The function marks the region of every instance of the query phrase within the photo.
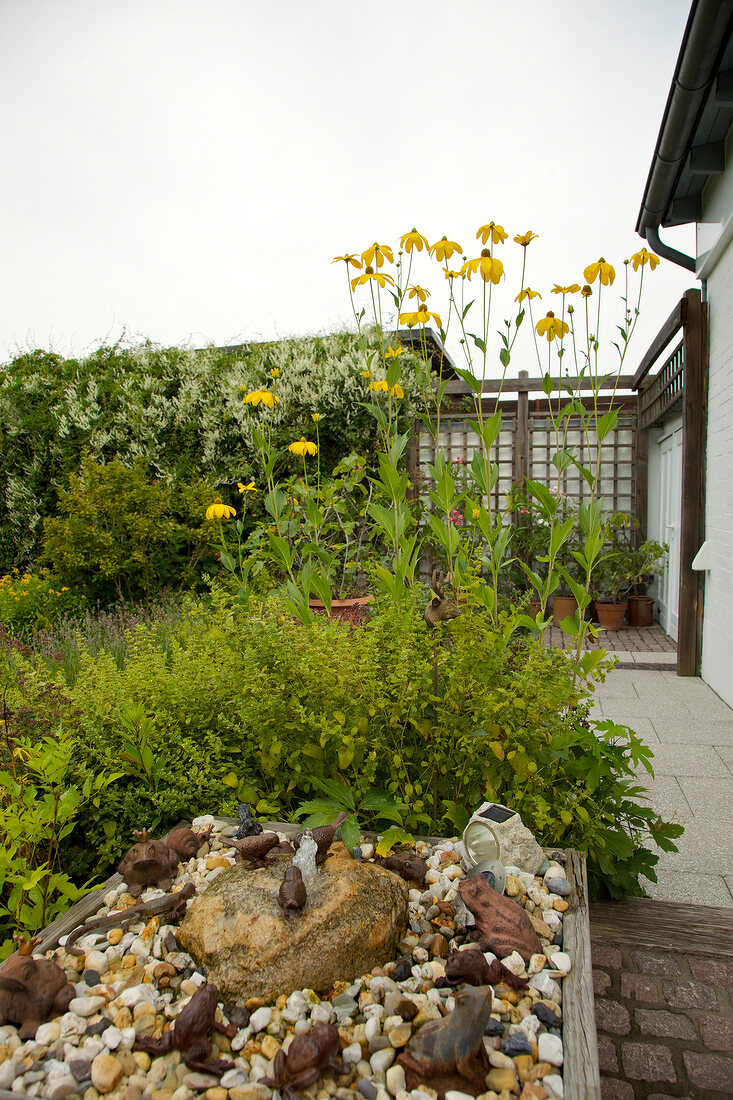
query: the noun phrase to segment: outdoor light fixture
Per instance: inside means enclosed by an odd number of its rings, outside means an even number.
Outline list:
[[[473,868],[484,862],[501,859],[501,845],[494,827],[515,818],[519,821],[519,816],[515,811],[496,803],[484,802],[474,813],[464,831],[463,840],[467,860]]]

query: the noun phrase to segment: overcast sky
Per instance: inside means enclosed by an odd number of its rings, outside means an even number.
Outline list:
[[[364,249],[375,240],[392,244],[414,225],[432,241],[446,234],[477,256],[476,227],[495,219],[513,235],[531,228],[540,235],[529,250],[529,284],[543,291],[543,310],[556,304],[546,292],[553,282],[581,281],[582,268],[602,255],[617,264],[643,244],[633,232],[691,0],[361,0],[0,0],[0,122],[2,138],[0,274],[0,358],[36,346],[79,355],[123,332],[167,344],[219,344],[330,330],[350,322],[343,265],[330,265],[333,255]],[[693,275],[666,262],[652,277],[632,359],[638,359]],[[520,250],[509,239],[503,257],[514,296]],[[688,252],[694,247],[691,229],[682,228],[665,239]],[[533,367],[530,344],[512,365]],[[444,284],[436,265],[430,285]]]

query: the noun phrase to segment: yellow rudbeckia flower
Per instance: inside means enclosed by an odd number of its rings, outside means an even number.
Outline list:
[[[614,282],[615,276],[615,269],[601,257],[597,262],[590,265],[584,270],[584,276],[588,284],[592,284],[596,278],[600,278],[601,285],[610,285]]]
[[[591,287],[587,283],[581,288],[581,295],[585,298],[591,297],[593,292]]]
[[[294,442],[289,445],[288,449],[291,453],[305,457],[307,453],[314,456],[317,452],[317,446],[314,442],[308,441],[303,436],[299,441]]]
[[[389,346],[385,353],[385,358],[394,358],[399,356],[405,350],[401,347],[394,348]]]
[[[403,234],[400,240],[400,246],[409,254],[414,247],[419,253],[424,247],[429,250],[429,245],[427,239],[414,228],[409,233]]]
[[[541,319],[535,327],[538,335],[546,335],[549,343],[556,337],[562,338],[569,330],[569,325],[560,319],[555,317],[553,312],[549,311],[545,318]]]
[[[412,327],[418,324],[427,324],[433,318],[438,328],[442,328],[442,321],[438,314],[428,311],[425,305],[421,304],[416,312],[400,314],[399,321],[408,325],[408,327]]]
[[[430,295],[431,292],[417,285],[416,285],[408,289],[408,298],[417,298],[419,302],[425,302]]]
[[[476,238],[481,240],[482,244],[487,244],[490,238],[493,244],[501,244],[507,239],[508,235],[502,226],[496,224],[492,221],[486,225],[480,227],[476,234]]]
[[[444,274],[447,279],[453,279],[462,277],[462,271],[454,271],[446,269]]]
[[[477,520],[480,518],[481,514],[480,508],[473,508],[472,511],[472,518],[473,520]]]
[[[376,241],[372,246],[363,252],[361,257],[365,265],[370,266],[375,260],[377,268],[383,266],[385,259],[392,263],[393,261],[393,251],[391,247],[387,245],[379,245]]]
[[[639,267],[648,263],[652,271],[659,265],[660,261],[658,256],[643,247],[640,251],[631,255],[631,261],[634,271],[637,271]]]
[[[368,379],[371,377],[371,372],[368,370],[362,370],[361,374],[363,378]]]
[[[376,392],[382,391],[387,392],[388,390],[388,383],[384,380],[379,380],[375,382],[370,382],[369,389]]]
[[[503,263],[497,258],[492,257],[488,249],[483,249],[480,256],[465,263],[461,270],[461,275],[467,274],[470,281],[473,273],[479,272],[484,282],[491,282],[495,284],[499,283],[503,274]]]
[[[274,367],[270,370],[270,374],[273,379],[277,379],[279,376],[279,372],[280,374],[279,368],[275,367]]]
[[[223,503],[220,497],[216,497],[214,502],[206,510],[206,520],[220,519],[226,522],[231,517],[236,515],[236,510],[232,507]]]
[[[404,398],[404,393],[403,389],[399,383],[398,383],[393,386],[389,392],[393,396],[397,398]]]
[[[579,284],[575,283],[568,286],[561,286],[557,283],[552,289],[552,293],[564,294],[573,294],[579,292],[581,288]]]
[[[262,404],[272,409],[280,403],[280,399],[268,391],[262,390],[257,390],[245,395],[244,402],[255,406]]]
[[[356,289],[357,285],[365,284],[371,280],[376,281],[383,289],[387,283],[394,286],[394,281],[392,277],[385,273],[375,273],[371,266],[367,266],[362,274],[351,280],[352,292]]]
[[[246,485],[240,482],[237,483],[238,489],[241,495],[246,492],[250,492],[257,491],[255,486],[254,481],[252,481]]]
[[[526,286],[515,298],[515,302],[521,303],[525,298],[531,300],[536,297],[542,298],[541,293],[533,290]]]
[[[362,268],[362,261],[354,254],[344,254],[346,255],[334,257],[331,262],[334,263],[341,261],[345,262],[347,266],[351,265],[358,269]]]
[[[450,258],[455,253],[462,253],[461,245],[456,242],[447,240],[444,235],[441,239],[429,247],[429,253],[441,262]]]
[[[513,238],[514,242],[526,248],[530,244],[532,240],[538,237],[538,235],[530,230],[528,232],[522,235],[517,235]]]
[[[314,423],[319,423],[321,418],[321,414],[317,412],[311,414],[312,419]]]

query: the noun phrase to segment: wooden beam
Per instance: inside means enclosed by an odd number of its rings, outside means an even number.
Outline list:
[[[647,535],[648,507],[648,445],[649,429],[642,426],[640,407],[637,404],[636,448],[635,516],[638,522],[637,536],[639,543],[646,541]],[[637,400],[640,401],[641,394]]]
[[[502,382],[498,379],[485,379],[482,386],[482,393],[486,395],[496,394],[533,393],[543,393],[543,379],[538,377],[530,378],[524,370],[517,379],[506,379]],[[599,384],[599,389],[612,390],[616,387],[620,390],[628,390],[634,388],[634,376],[630,375],[613,376],[603,379]],[[563,385],[570,384],[574,390],[591,391],[595,388],[595,383],[586,377],[579,381],[572,379],[568,380],[555,377],[552,381],[554,398]],[[448,381],[445,391],[446,395],[461,396],[474,393],[469,385],[462,380]]]
[[[641,382],[664,350],[669,342],[685,323],[687,304],[687,297],[685,294],[675,306],[670,315],[650,346],[633,377],[632,388],[637,390]]]
[[[682,676],[695,676],[698,672],[698,603],[699,573],[692,569],[692,562],[702,542],[703,526],[700,506],[705,462],[703,447],[704,435],[703,404],[704,364],[707,350],[704,344],[705,329],[700,291],[696,289],[685,292],[687,306],[683,337],[684,368],[680,564],[677,657],[677,675]]]
[[[523,486],[528,472],[529,442],[529,398],[527,389],[523,389],[518,392],[515,446],[515,458],[514,481],[516,485]],[[520,371],[518,382],[521,382],[529,378],[527,371]]]

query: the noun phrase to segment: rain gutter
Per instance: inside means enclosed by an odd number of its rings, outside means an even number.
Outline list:
[[[730,22],[733,15],[733,0],[694,0],[688,19],[653,158],[636,227],[637,233],[648,241],[654,251],[663,257],[691,271],[696,269],[696,259],[665,244],[660,240],[659,231],[669,208],[694,137],[699,118],[717,74],[721,51],[727,41]]]

